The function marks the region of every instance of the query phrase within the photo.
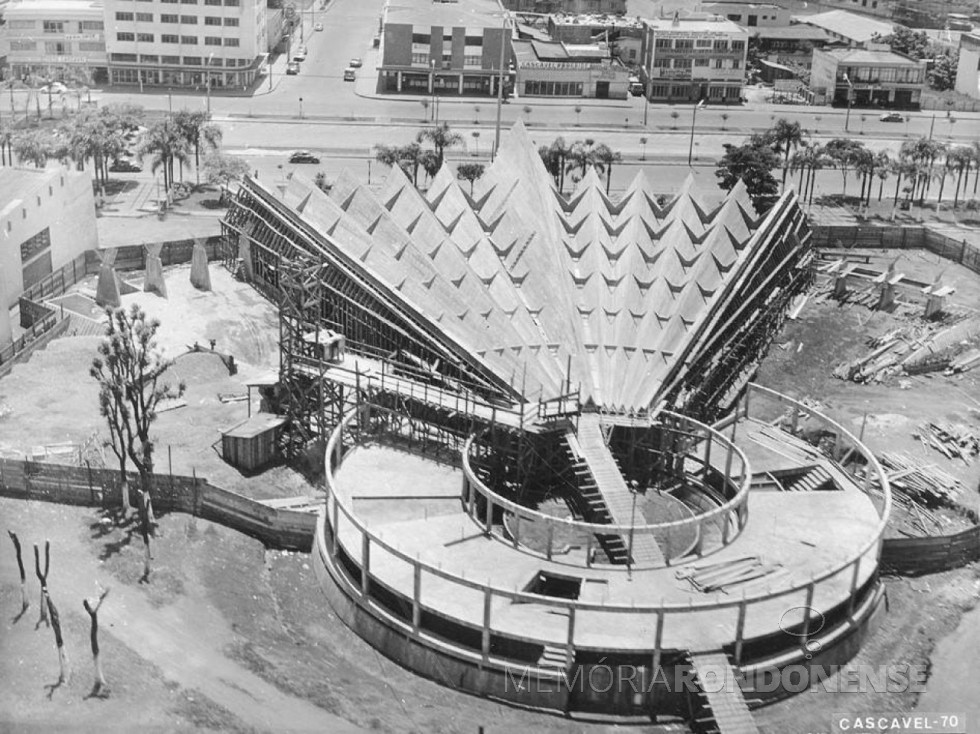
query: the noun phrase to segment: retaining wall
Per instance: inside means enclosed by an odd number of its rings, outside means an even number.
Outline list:
[[[980,560],[980,524],[954,534],[945,536],[914,538],[893,538],[884,540],[880,564],[883,571],[903,575],[915,576],[946,571]]]
[[[897,249],[925,249],[953,262],[960,264],[974,272],[980,274],[980,247],[963,239],[951,238],[922,225],[867,225],[828,226],[816,225],[812,227],[812,242],[814,247],[892,248]]]
[[[212,485],[202,478],[179,475],[155,476],[151,493],[155,509],[162,512],[177,511],[214,521],[262,541],[267,547],[310,552],[316,523],[316,514],[273,508],[233,492]],[[118,470],[61,465],[23,460],[0,459],[0,495],[15,498],[103,508],[121,506],[121,484]],[[139,475],[131,472],[127,477],[130,489],[139,486]],[[134,505],[137,497],[131,495],[131,500]]]

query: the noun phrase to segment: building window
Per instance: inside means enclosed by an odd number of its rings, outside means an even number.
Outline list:
[[[188,45],[197,45],[199,39],[195,36],[185,36],[181,35],[180,40],[181,44]]]
[[[197,24],[197,16],[189,15],[180,15],[180,21],[182,24],[195,25]]]
[[[709,97],[714,99],[723,98],[725,89],[722,87],[711,87],[709,90]]]
[[[148,63],[155,64],[159,63],[159,57],[156,55],[144,55],[140,54],[139,59],[140,63]]]
[[[179,36],[174,34],[161,34],[161,42],[168,44],[175,44],[179,43]]]
[[[222,45],[222,38],[218,37],[205,36],[204,41],[204,45],[209,46],[218,46]]]
[[[684,50],[688,50],[693,49],[694,45],[694,39],[676,39],[674,49]]]
[[[176,14],[161,14],[160,19],[160,23],[175,24],[179,22],[179,16]]]
[[[694,61],[694,67],[709,67],[710,59],[701,57],[703,58],[696,58]]]
[[[653,68],[670,68],[671,64],[671,58],[657,57],[659,58],[654,59]]]
[[[64,34],[64,22],[60,21],[49,21],[45,20],[43,23],[43,33],[51,33]]]
[[[153,23],[153,13],[136,13],[136,22],[144,22]]]
[[[239,47],[239,38],[225,38],[223,45],[226,47]]]
[[[103,21],[81,21],[79,25],[80,31],[100,31],[104,30],[104,25]]]
[[[228,7],[239,7],[240,3],[240,0],[224,0],[224,5]]]
[[[118,21],[134,21],[134,14],[130,12],[115,12],[115,19]]]
[[[412,34],[412,44],[420,44],[428,46],[431,41],[430,35],[426,34]]]
[[[159,0],[162,2],[160,3],[169,4],[177,4],[178,0]]]
[[[183,57],[183,61],[184,65],[200,66],[202,65],[202,61],[201,57]]]
[[[665,85],[651,85],[651,97],[665,97],[669,96],[669,87]]]
[[[48,55],[65,55],[67,52],[67,48],[65,43],[60,41],[50,42],[45,42],[45,53]]]
[[[713,44],[711,39],[696,39],[696,44],[695,44],[697,48],[711,48]]]
[[[229,27],[235,27],[239,26],[239,19],[232,17],[223,18],[224,22],[224,26]]]
[[[204,26],[222,26],[222,20],[220,17],[206,16],[204,20]]]
[[[745,41],[741,40],[734,40],[731,44],[732,51],[737,52],[742,52],[745,48]]]
[[[482,36],[465,36],[464,43],[465,46],[476,47],[483,47],[483,40]]]
[[[116,34],[117,41],[124,42],[130,42],[135,40],[135,34],[128,32],[120,32]]]
[[[667,49],[672,48],[672,40],[663,38],[657,38],[655,42],[655,47],[659,49]]]
[[[150,33],[137,33],[137,41],[144,43],[154,43],[154,34]]]
[[[23,265],[44,251],[50,248],[50,237],[49,228],[45,228],[40,232],[26,240],[20,245],[21,261]]]
[[[474,55],[468,55],[464,57],[464,67],[482,67],[482,57]]]
[[[113,62],[128,63],[132,63],[136,62],[137,58],[136,54],[124,53],[114,53],[110,55]]]
[[[713,46],[714,51],[727,52],[728,48],[728,42],[725,40],[715,40]]]
[[[180,56],[167,56],[162,56],[160,61],[164,64],[169,65],[180,65]]]
[[[205,5],[208,6],[221,6],[222,4],[222,0],[205,0]]]
[[[34,51],[37,47],[37,42],[32,40],[10,39],[10,51]]]
[[[195,5],[197,4],[197,0],[180,0],[180,4],[184,4]]]
[[[690,69],[692,66],[692,59],[675,58],[674,61],[674,69]]]
[[[106,49],[105,43],[100,41],[80,41],[78,44],[78,48],[79,52],[99,52],[104,53]]]
[[[10,20],[7,27],[11,30],[18,30],[35,29],[35,21],[31,20]]]
[[[412,65],[428,65],[429,59],[429,55],[426,53],[412,53]]]

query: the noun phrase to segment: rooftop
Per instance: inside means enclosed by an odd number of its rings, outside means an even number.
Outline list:
[[[859,43],[864,43],[870,40],[876,34],[883,36],[891,35],[894,24],[840,10],[834,10],[809,16],[793,16],[794,22],[806,24],[826,30]]]
[[[550,62],[567,63],[579,65],[609,61],[609,55],[608,48],[604,45],[571,45],[556,41],[542,41],[538,40],[514,39],[513,46],[518,65],[525,66],[538,62]]]
[[[916,61],[906,56],[889,51],[879,50],[855,49],[840,48],[823,51],[825,53],[833,56],[843,63],[852,64],[879,64],[886,63],[890,65],[917,67],[925,64],[925,61]]]
[[[642,24],[642,19],[638,17],[622,16],[603,14],[572,14],[556,13],[550,16],[551,21],[557,25],[579,25],[605,27],[628,28],[640,28]]]
[[[680,17],[676,19],[672,17],[660,18],[650,18],[644,19],[644,23],[657,31],[705,32],[722,33],[736,33],[743,34],[747,33],[746,29],[732,21],[717,16],[713,17],[690,18]]]
[[[503,21],[504,11],[497,0],[465,0],[465,2],[451,2],[428,0],[392,0],[385,11],[385,23],[401,23],[420,27],[433,26],[443,26],[443,28],[501,26]]]
[[[752,29],[752,35],[760,39],[793,40],[828,41],[832,39],[825,29],[803,24],[797,24],[784,27],[757,27]]]
[[[0,216],[4,213],[8,205],[12,204],[16,201],[22,200],[34,189],[50,178],[58,176],[61,171],[56,169],[0,168]]]
[[[718,5],[728,5],[764,9],[775,9],[780,10],[784,8],[774,3],[766,3],[744,2],[740,0],[715,0],[712,2],[703,2],[701,7],[710,7]]]
[[[86,13],[95,12],[102,13],[104,8],[102,0],[12,0],[4,9],[4,16],[15,15],[28,15],[55,12],[69,12]]]

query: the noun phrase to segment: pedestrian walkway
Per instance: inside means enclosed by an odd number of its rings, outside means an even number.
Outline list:
[[[723,653],[712,654],[692,654],[691,658],[698,684],[706,701],[707,710],[703,712],[710,715],[696,722],[698,731],[713,731],[719,734],[758,734],[759,731],[749,711],[738,682],[738,673]]]
[[[580,452],[594,478],[613,523],[619,525],[629,525],[634,519],[634,499],[615,460],[606,443],[602,433],[599,414],[585,413],[580,416],[577,439]],[[662,552],[653,536],[647,533],[631,533],[633,564],[643,566],[655,566],[664,564],[665,560]]]

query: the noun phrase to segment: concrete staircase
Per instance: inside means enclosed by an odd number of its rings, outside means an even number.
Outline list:
[[[607,446],[601,429],[599,415],[586,413],[580,416],[577,436],[565,438],[578,453],[577,475],[581,471],[579,485],[587,502],[596,509],[596,515],[605,519],[596,521],[624,525],[630,524],[633,512],[633,497],[612,454]],[[633,538],[632,559],[634,564],[647,566],[664,564],[665,560],[662,552],[652,535],[636,533]],[[608,536],[601,542],[614,563],[627,563],[628,537]]]
[[[550,644],[545,644],[542,654],[537,663],[537,667],[558,670],[565,670],[568,664],[567,657],[567,653],[565,648]]]
[[[758,734],[758,729],[749,710],[738,682],[738,673],[726,656],[722,653],[690,654],[695,674],[695,681],[699,687],[698,696],[699,703],[691,727],[699,734]],[[713,676],[708,681],[706,685],[706,676]]]

